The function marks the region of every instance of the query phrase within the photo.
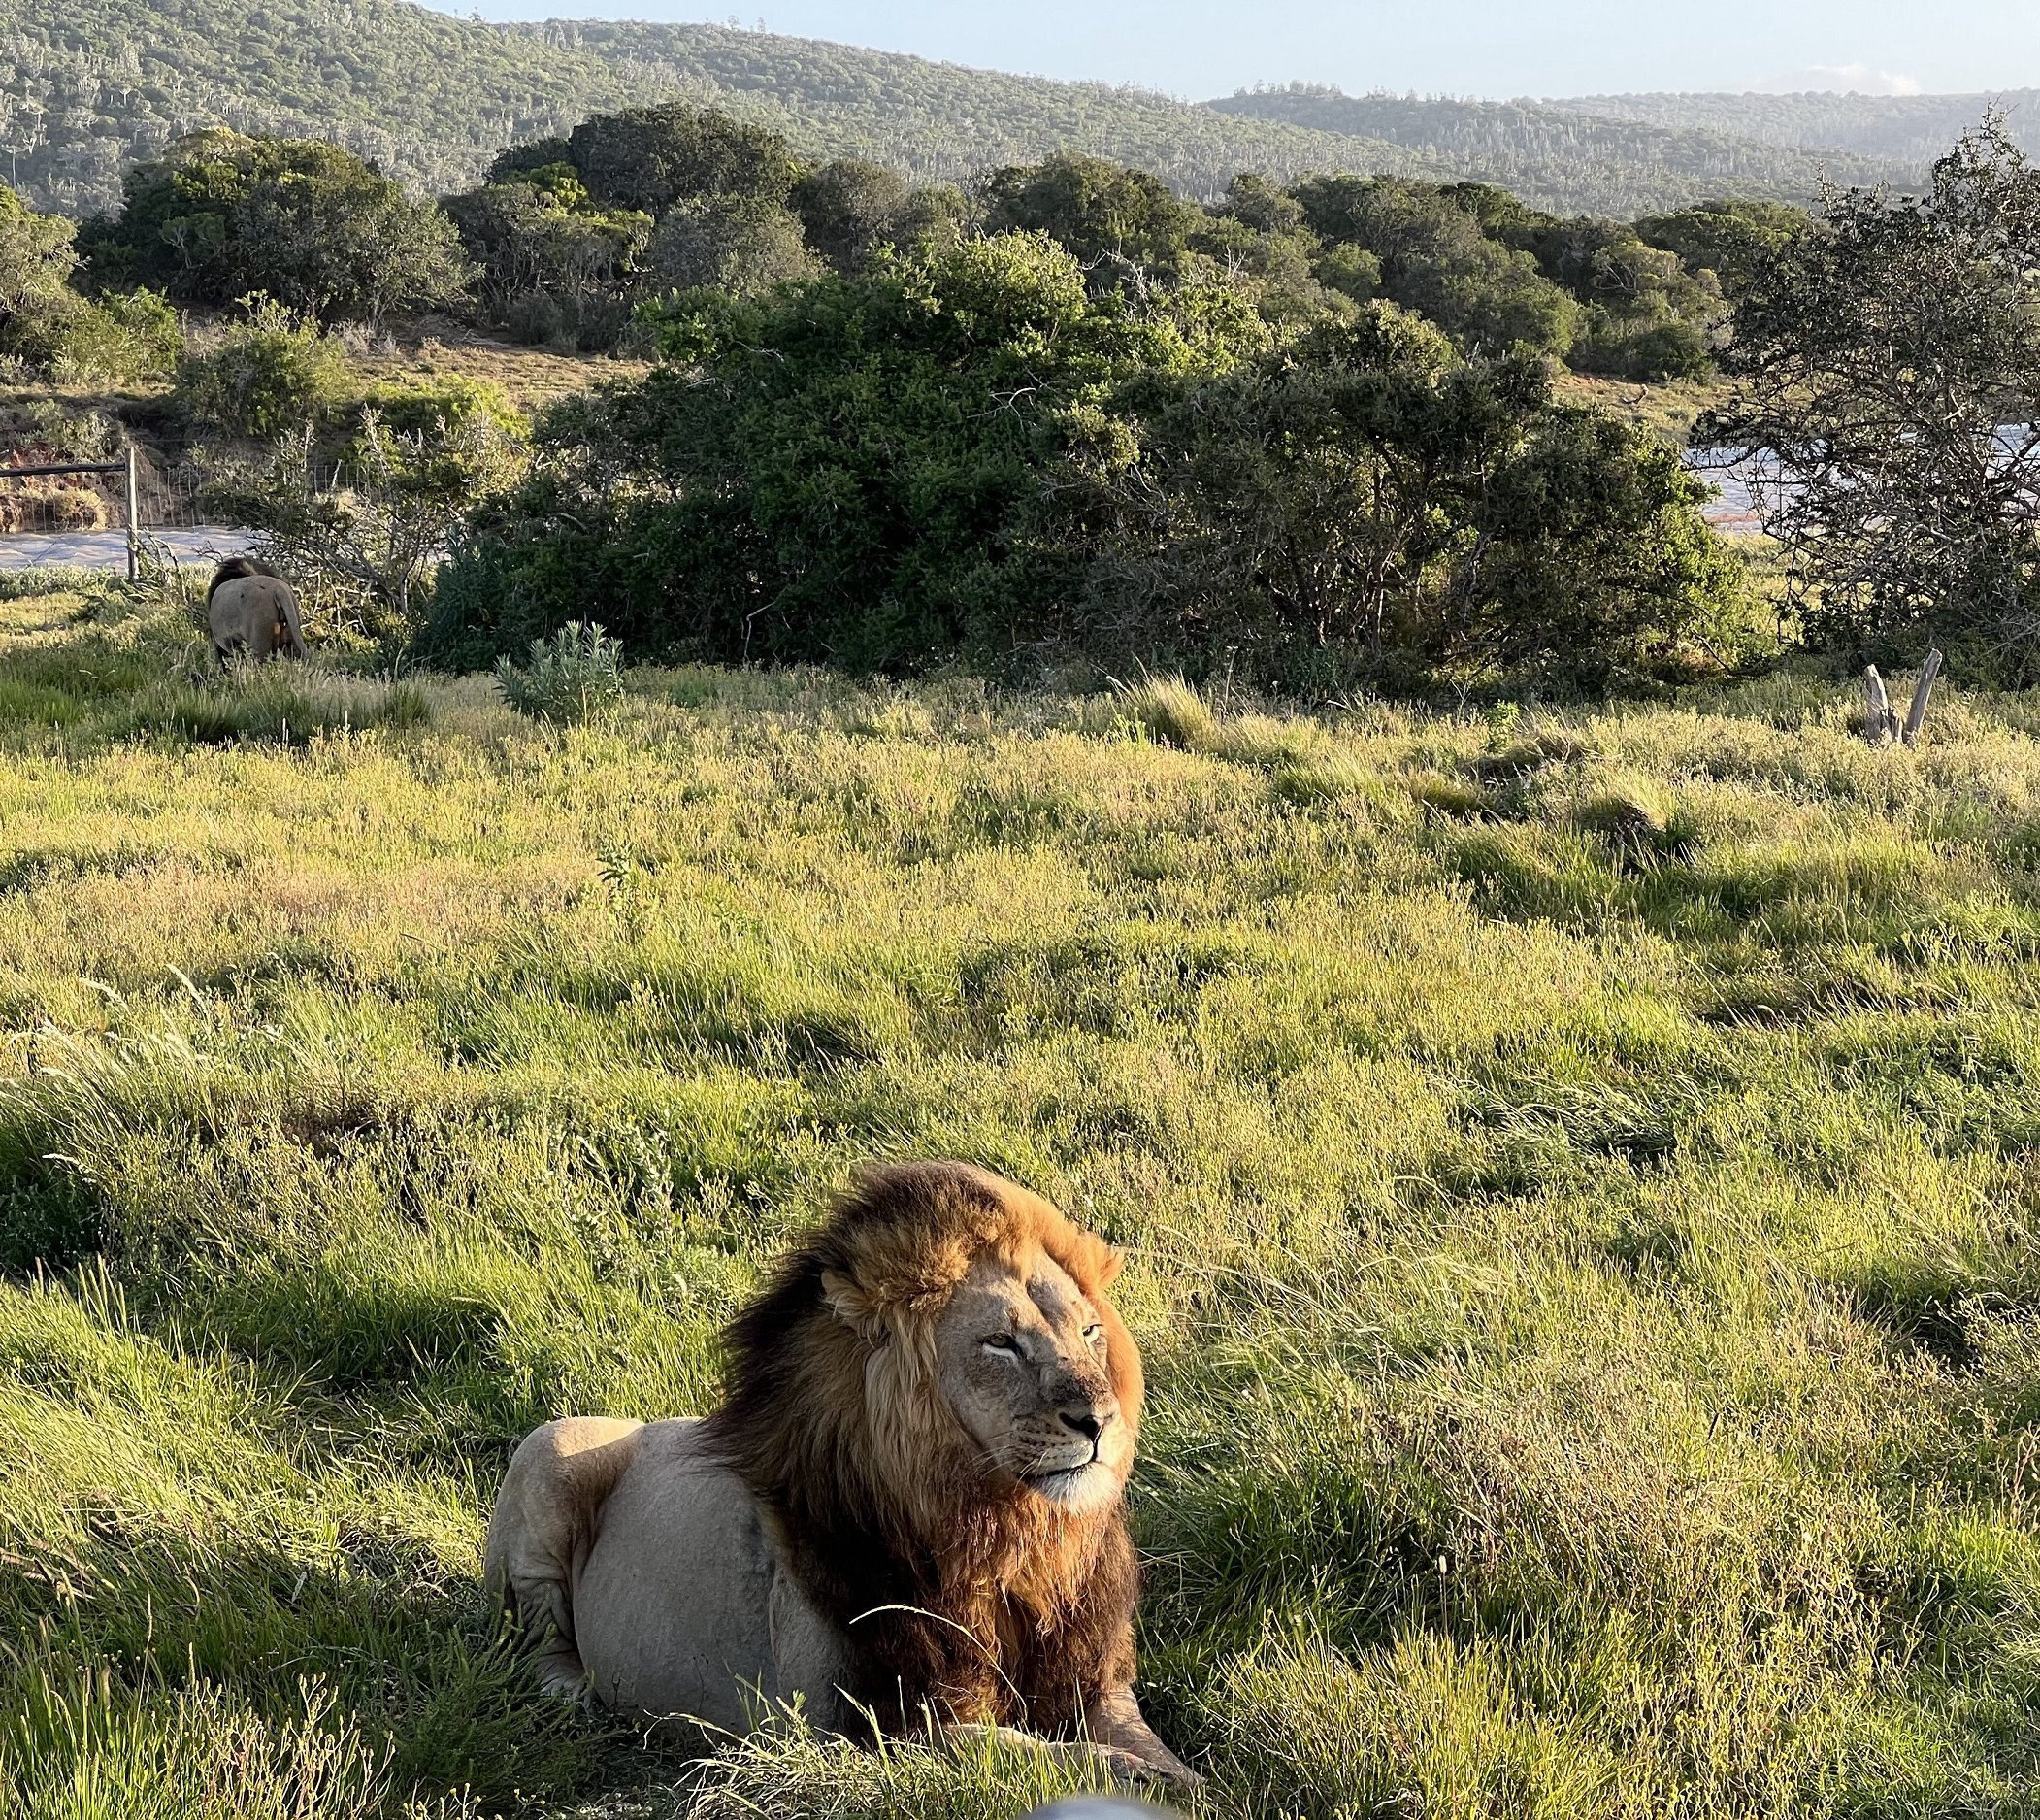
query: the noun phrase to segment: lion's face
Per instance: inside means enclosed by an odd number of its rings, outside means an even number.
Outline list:
[[[1132,1341],[1108,1306],[1086,1295],[1072,1276],[1038,1247],[1031,1247],[1015,1261],[988,1251],[976,1258],[935,1324],[937,1386],[992,1475],[1010,1476],[1063,1510],[1078,1515],[1107,1507],[1120,1496],[1133,1464],[1138,1389],[1123,1399],[1113,1380],[1132,1358]]]

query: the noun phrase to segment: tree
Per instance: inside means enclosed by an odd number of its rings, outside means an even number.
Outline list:
[[[1713,201],[1637,221],[1636,232],[1645,243],[1676,253],[1688,269],[1696,274],[1714,272],[1720,290],[1732,302],[1740,299],[1766,259],[1795,238],[1812,230],[1813,218],[1805,210],[1783,202]]]
[[[806,174],[793,187],[790,204],[805,228],[807,244],[840,273],[855,274],[874,247],[895,237],[895,227],[906,211],[911,193],[905,181],[892,170],[861,159],[837,159]]]
[[[753,298],[780,284],[817,278],[825,268],[806,245],[800,219],[784,206],[760,197],[717,197],[687,198],[669,210],[651,238],[643,261],[648,281],[660,289],[678,290],[710,287],[736,298]]]
[[[26,208],[13,189],[0,184],[0,351],[43,365],[60,348],[66,329],[84,307],[82,301],[70,287],[70,277],[78,262],[72,223],[56,215],[40,215]]]
[[[1575,686],[1597,688],[1622,676],[1681,667],[1684,642],[1728,629],[1742,593],[1741,562],[1709,529],[1699,510],[1709,489],[1685,469],[1677,454],[1642,430],[1603,413],[1547,401],[1514,449],[1485,479],[1466,515],[1470,534],[1444,577],[1427,646],[1442,664],[1464,675],[1543,673]]]
[[[1713,365],[1711,333],[1725,314],[1718,284],[1689,275],[1677,252],[1648,245],[1629,226],[1585,217],[1563,220],[1546,217],[1525,235],[1525,245],[1547,277],[1569,291],[1584,308],[1569,360],[1579,370],[1640,380],[1695,379],[1705,376]]]
[[[1783,545],[1794,600],[1811,636],[1848,648],[1962,639],[2011,676],[2040,676],[2040,179],[1995,118],[1989,118],[1935,164],[1925,195],[1894,198],[1879,191],[1829,192],[1810,231],[1780,243],[1760,259],[1736,309],[1728,362],[1736,393],[1698,434],[1719,445],[1761,452],[1758,495],[1766,530]]]
[[[1342,687],[1357,675],[1435,665],[1465,678],[1541,670],[1595,682],[1641,665],[1694,623],[1716,615],[1734,592],[1736,572],[1696,513],[1703,489],[1683,474],[1675,456],[1601,414],[1556,405],[1542,361],[1527,350],[1464,359],[1435,327],[1379,302],[1184,390],[1152,419],[1139,459],[1119,465],[1105,485],[1111,528],[1091,572],[1086,633],[1094,649],[1122,663],[1139,656],[1197,673],[1223,661],[1251,677],[1316,688]]]
[[[1148,173],[1080,153],[1063,151],[1037,165],[1007,167],[994,172],[983,183],[987,229],[992,232],[1038,232],[1051,237],[1095,275],[1096,282],[1117,282],[1132,269],[1167,273],[1176,266],[1201,212],[1178,199],[1164,182]]]
[[[1223,200],[1206,214],[1188,238],[1189,249],[1231,281],[1250,280],[1258,283],[1260,308],[1271,319],[1303,322],[1324,313],[1335,294],[1367,298],[1378,289],[1379,264],[1371,256],[1350,248],[1351,257],[1327,266],[1325,248],[1304,222],[1301,205],[1262,177],[1244,173],[1233,180]]]
[[[534,340],[566,340],[590,348],[612,345],[627,319],[628,301],[654,228],[651,216],[635,211],[606,209],[596,204],[571,164],[558,160],[543,166],[522,166],[477,189],[449,199],[444,205],[480,275],[478,290],[482,306]]]
[[[1542,371],[1525,356],[1472,368],[1461,363],[1443,333],[1392,305],[1373,304],[1351,329],[1331,325],[1187,391],[1158,414],[1141,461],[1123,465],[1110,486],[1119,526],[1090,591],[1108,642],[1132,651],[1158,644],[1172,664],[1201,670],[1217,647],[1236,651],[1257,674],[1293,669],[1296,652],[1348,650],[1378,656],[1433,566],[1459,533],[1464,494],[1540,398]]]
[[[1357,248],[1378,261],[1381,295],[1438,323],[1463,347],[1499,351],[1519,343],[1562,355],[1572,345],[1580,315],[1575,300],[1542,274],[1533,255],[1487,237],[1477,216],[1433,185],[1393,178],[1327,177],[1308,181],[1293,190],[1312,230],[1333,248]],[[1343,274],[1327,269],[1327,281],[1337,285]]]
[[[152,283],[182,301],[222,304],[257,291],[325,321],[378,321],[393,310],[443,305],[463,293],[471,276],[452,224],[437,206],[412,199],[351,153],[318,142],[254,137],[212,128],[178,140],[160,159],[138,166],[124,180],[124,207],[116,218],[89,223],[84,238],[96,278]]]
[[[569,156],[591,195],[606,207],[644,212],[657,218],[679,200],[707,196],[746,197],[783,204],[799,172],[798,163],[781,136],[710,110],[675,103],[595,116],[574,129],[568,140]]]

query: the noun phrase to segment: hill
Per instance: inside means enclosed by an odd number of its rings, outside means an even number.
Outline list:
[[[1430,170],[1423,153],[1252,119],[1231,119],[1143,91],[1003,76],[887,54],[720,27],[571,24],[508,27],[458,19],[397,0],[22,0],[0,37],[0,147],[10,178],[35,205],[83,215],[115,200],[121,168],[208,122],[333,139],[421,188],[444,193],[471,182],[495,150],[629,102],[685,94],[778,128],[810,154],[875,156],[919,179],[953,178],[1070,146],[1139,163],[1190,190],[1217,190],[1241,168],[1288,175],[1328,168]]]
[[[1837,143],[1825,140],[1772,140],[1699,119],[1687,122],[1598,116],[1585,104],[1496,103],[1377,93],[1354,96],[1331,87],[1296,84],[1248,91],[1204,105],[1214,111],[1416,149],[1464,175],[1501,185],[1546,208],[1627,218],[1680,202],[1728,194],[1754,199],[1801,201],[1816,191],[1824,174],[1849,184],[1901,180],[1929,153],[1913,155],[1903,168],[1883,154],[1806,149]],[[1953,133],[1933,144],[1943,149]]]
[[[470,183],[495,150],[633,101],[686,95],[775,127],[813,156],[863,154],[923,180],[955,179],[1070,147],[1142,165],[1194,195],[1215,194],[1240,169],[1284,179],[1337,170],[1495,180],[1543,208],[1630,215],[1722,192],[1795,197],[1811,190],[1822,159],[1719,133],[1580,121],[1564,111],[1287,90],[1198,106],[1142,90],[1018,77],[824,43],[708,25],[562,22],[510,27],[460,18],[392,0],[17,0],[0,32],[0,149],[8,176],[35,205],[82,216],[115,201],[121,170],[187,129],[211,123],[333,139],[419,188],[444,193]],[[1886,172],[1849,165],[1850,181]]]
[[[1539,109],[1653,125],[1680,133],[1722,134],[1779,147],[1826,148],[1917,168],[1927,164],[1992,107],[2003,109],[2014,136],[2029,155],[2040,155],[2040,88],[1991,94],[1887,96],[1825,93],[1779,95],[1708,93],[1595,95],[1541,102]]]

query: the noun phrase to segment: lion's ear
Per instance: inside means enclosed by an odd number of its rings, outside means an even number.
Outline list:
[[[839,1269],[825,1269],[820,1276],[824,1299],[833,1312],[866,1339],[875,1344],[884,1341],[886,1329],[882,1312],[853,1276]]]
[[[1069,1238],[1060,1249],[1057,1259],[1087,1293],[1101,1291],[1109,1286],[1121,1274],[1125,1263],[1123,1254],[1093,1234],[1072,1228]]]

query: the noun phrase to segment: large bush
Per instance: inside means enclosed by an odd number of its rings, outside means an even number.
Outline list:
[[[984,184],[988,227],[996,231],[1026,230],[1043,233],[1054,239],[1089,270],[1107,278],[1128,267],[1170,270],[1178,263],[1201,212],[1178,199],[1164,181],[1146,172],[1077,152],[1063,152],[1036,166],[1010,167],[994,172]]]
[[[818,277],[824,266],[806,243],[801,219],[782,204],[757,197],[706,196],[679,201],[664,215],[642,259],[648,284],[659,290],[685,290],[707,287],[739,299],[756,296],[779,284]]]
[[[662,314],[668,361],[647,380],[555,414],[528,482],[478,511],[442,581],[430,645],[442,661],[477,662],[584,615],[591,599],[637,651],[730,660],[824,661],[859,670],[913,672],[959,660],[991,669],[1075,657],[1120,666],[1159,654],[1194,673],[1229,660],[1269,681],[1309,684],[1412,664],[1481,674],[1530,667],[1606,676],[1719,606],[1728,581],[1677,464],[1605,419],[1555,406],[1542,365],[1529,350],[1468,360],[1441,332],[1384,303],[1294,335],[1268,325],[1250,282],[1095,289],[1075,257],[1042,235],[1009,233],[742,302],[696,292]]]
[[[625,335],[634,304],[643,297],[707,285],[744,295],[819,273],[823,261],[806,246],[803,219],[786,206],[803,167],[778,136],[711,110],[671,104],[593,116],[569,135],[512,148],[496,158],[484,186],[450,200],[446,207],[478,272],[479,300],[492,316],[522,339],[595,350],[614,347]],[[833,242],[855,246],[872,203],[859,192],[875,167],[841,166],[811,174],[805,199],[818,220],[833,215]],[[896,178],[901,197],[887,223],[911,200]]]
[[[37,365],[49,364],[61,351],[69,327],[82,310],[82,302],[70,287],[70,277],[77,263],[73,224],[57,216],[39,214],[27,208],[11,188],[0,184],[0,353]]]
[[[1294,192],[1309,227],[1331,248],[1359,249],[1375,261],[1381,295],[1428,317],[1465,347],[1499,352],[1518,343],[1562,355],[1571,347],[1580,323],[1577,301],[1542,273],[1533,255],[1490,237],[1474,215],[1433,186],[1404,180],[1329,177],[1300,183]]]
[[[1227,337],[1261,338],[1260,321],[1245,307],[1201,313],[1186,299],[1143,307],[1088,293],[1077,262],[1041,235],[1012,235],[971,241],[852,280],[833,277],[746,304],[699,292],[663,317],[670,361],[645,381],[553,419],[549,453],[523,493],[480,512],[446,579],[443,597],[469,632],[481,627],[494,654],[578,615],[586,588],[601,588],[606,619],[635,649],[772,660],[823,659],[865,670],[917,671],[968,650],[989,661],[1012,645],[1015,627],[1052,611],[1064,559],[1030,540],[1029,514],[1076,420],[1126,381],[1232,358]]]
[[[184,336],[177,312],[162,294],[143,288],[130,293],[107,292],[74,313],[64,326],[55,366],[66,374],[120,383],[173,374],[184,353]]]
[[[1097,539],[1086,606],[1084,644],[1108,663],[1162,662],[1197,673],[1221,663],[1267,679],[1333,689],[1362,674],[1423,669],[1472,679],[1533,671],[1594,685],[1661,660],[1688,629],[1720,616],[1735,590],[1735,570],[1696,514],[1702,489],[1683,474],[1675,457],[1604,414],[1555,404],[1544,366],[1521,350],[1498,358],[1462,358],[1438,329],[1379,302],[1351,325],[1333,323],[1183,391],[1146,425],[1139,460],[1106,464],[1104,535]]]
[[[507,168],[496,182],[450,199],[445,207],[479,273],[478,291],[484,308],[533,341],[550,341],[595,348],[612,345],[627,320],[627,297],[654,225],[649,214],[597,205],[572,164],[559,159],[545,165]]]
[[[781,136],[711,110],[672,103],[593,116],[576,128],[565,142],[565,153],[594,198],[604,206],[660,215],[679,200],[702,195],[743,196],[783,203],[799,174],[800,164]]]
[[[148,282],[186,302],[224,304],[256,290],[322,320],[378,322],[392,311],[443,304],[464,293],[471,275],[450,220],[435,205],[413,199],[351,153],[319,142],[247,136],[217,127],[178,140],[161,158],[136,167],[123,179],[124,204],[117,217],[91,222],[83,239],[98,279]]]

